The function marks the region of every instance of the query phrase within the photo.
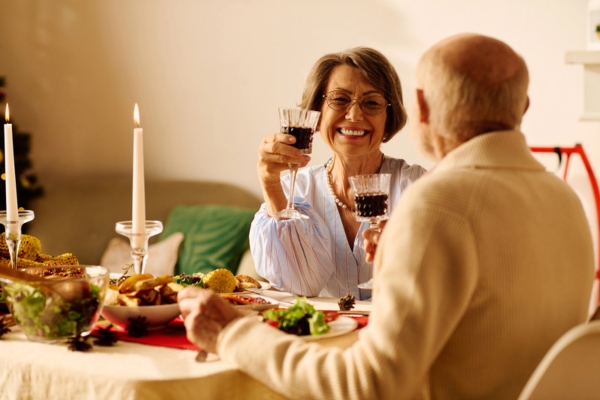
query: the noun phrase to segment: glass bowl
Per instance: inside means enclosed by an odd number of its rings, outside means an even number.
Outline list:
[[[29,340],[48,343],[60,342],[78,335],[84,336],[89,335],[100,314],[108,284],[109,273],[106,268],[99,266],[54,266],[27,268],[20,270],[39,277],[37,281],[26,282],[2,278],[6,301],[16,323]]]

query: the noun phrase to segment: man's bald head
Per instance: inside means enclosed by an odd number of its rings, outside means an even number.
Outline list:
[[[528,72],[524,60],[505,43],[490,37],[472,34],[461,34],[442,40],[426,52],[419,63],[417,71],[418,88],[422,90],[429,109],[430,123],[437,134],[465,141],[479,134],[491,131],[518,128],[527,105]]]

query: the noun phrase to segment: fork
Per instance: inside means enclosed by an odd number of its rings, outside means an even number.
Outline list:
[[[220,360],[221,359],[217,356],[211,359],[212,360],[207,360],[209,353],[202,349],[202,350],[199,351],[196,356],[195,361],[200,363],[207,362],[211,362]]]
[[[195,359],[196,362],[205,362],[208,356],[208,353],[204,350],[200,350],[197,354],[197,355]]]

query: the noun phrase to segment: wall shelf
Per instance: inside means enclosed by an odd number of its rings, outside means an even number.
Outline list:
[[[584,67],[584,113],[579,119],[583,121],[600,121],[600,51],[582,50],[578,51],[568,51],[565,55],[565,62],[568,64],[582,64]]]

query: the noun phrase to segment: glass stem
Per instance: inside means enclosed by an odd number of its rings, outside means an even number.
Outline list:
[[[143,274],[145,271],[145,266],[148,255],[146,250],[144,249],[136,249],[140,251],[132,250],[132,257],[134,266],[134,270],[135,274]]]
[[[8,236],[12,238],[10,238],[6,240],[7,246],[9,250],[9,255],[12,269],[17,269],[17,265],[18,253],[20,245],[20,238],[16,238],[19,236],[17,235],[12,235],[12,234]],[[13,240],[12,236],[16,236]]]
[[[291,163],[287,165],[289,165],[291,177],[290,184],[290,194],[288,197],[287,209],[294,209],[294,197],[295,187],[296,177],[299,165],[300,164],[293,164]]]
[[[370,220],[369,223],[369,228],[372,229],[376,229],[380,232],[381,232],[381,228],[380,230],[378,222],[377,220]]]

